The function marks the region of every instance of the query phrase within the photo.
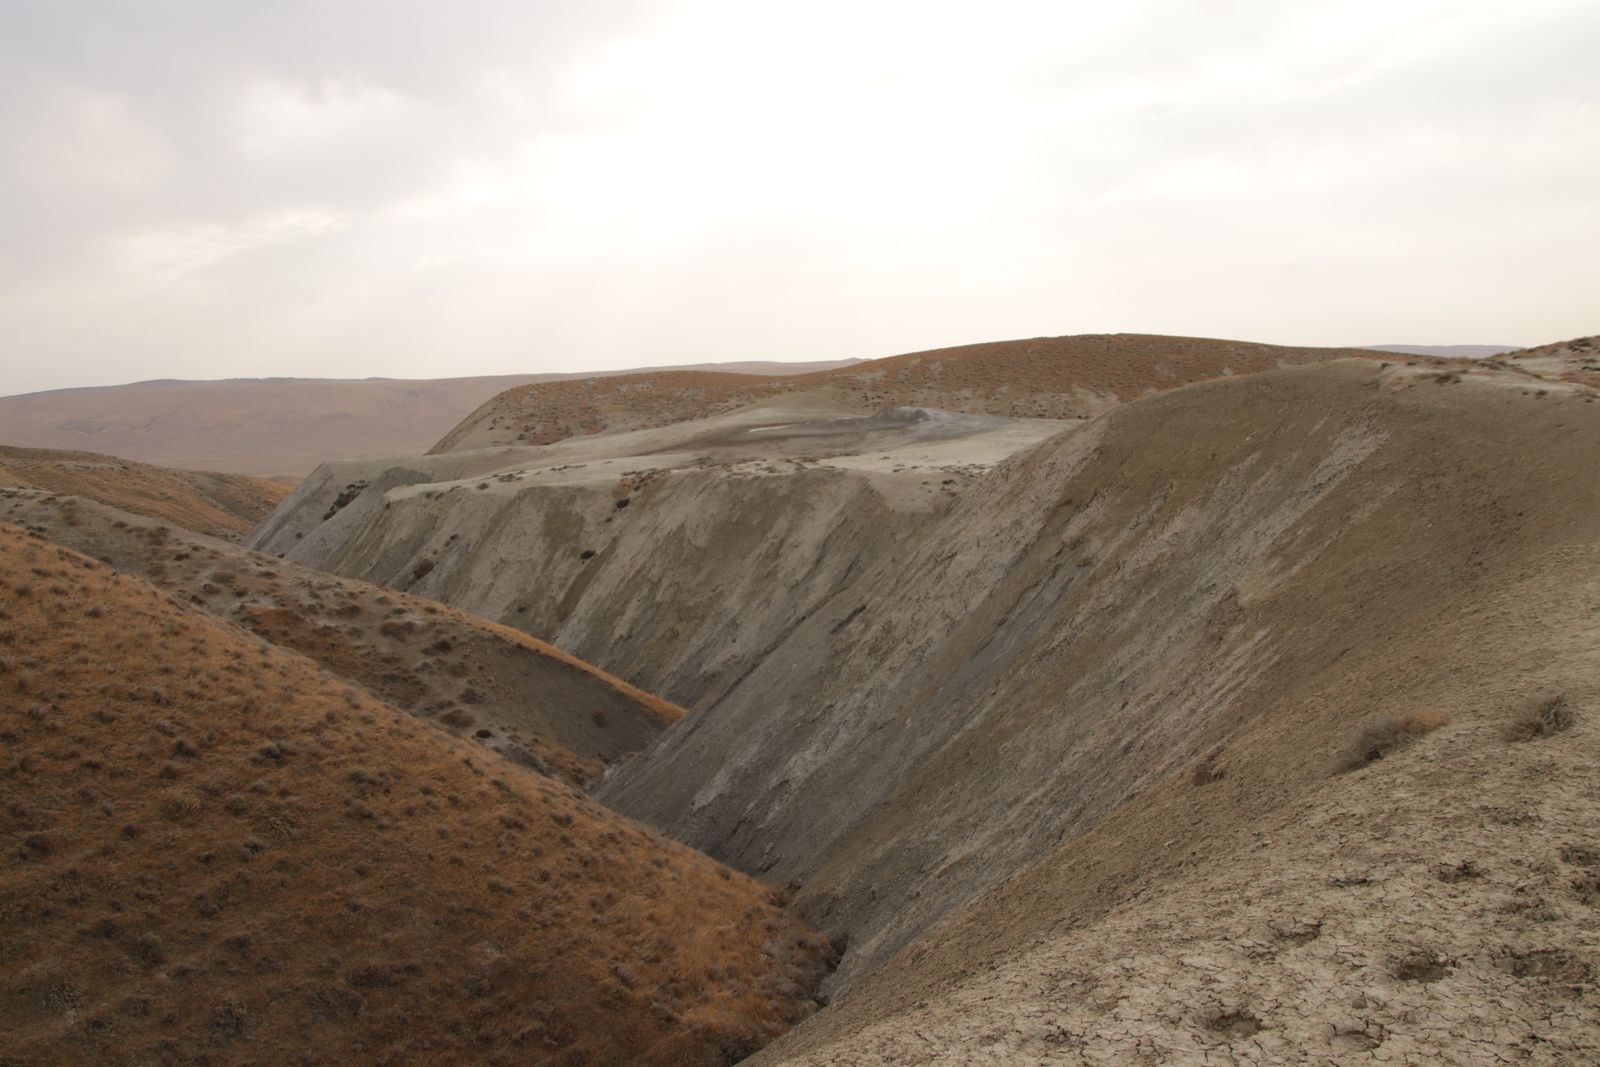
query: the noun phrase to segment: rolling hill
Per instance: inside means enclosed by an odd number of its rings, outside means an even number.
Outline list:
[[[0,444],[59,450],[90,450],[154,464],[268,476],[300,477],[325,460],[381,456],[426,448],[488,398],[519,383],[589,376],[584,374],[537,374],[424,380],[240,379],[213,381],[162,380],[0,397]],[[739,374],[793,373],[843,365],[851,360],[798,365],[756,362],[714,365],[720,371]]]
[[[772,905],[767,889],[600,807],[565,785],[473,748],[321,672],[312,664],[63,547],[0,523],[0,777],[7,803],[0,810],[0,956],[0,1031],[10,1063],[205,1062],[394,1062],[724,1064],[745,1055],[813,1007],[810,992],[831,950]]]
[[[237,545],[83,499],[34,490],[0,489],[0,517],[160,587],[163,591],[313,660],[324,670],[513,761],[582,786],[609,764],[641,748],[683,710],[629,685],[526,634],[408,594],[326,574],[243,549]]]
[[[291,491],[284,482],[238,475],[171,469],[94,453],[66,452],[0,446],[0,485],[29,486],[55,493],[77,495],[216,537],[239,541]]]
[[[832,370],[757,379],[720,374],[656,371],[599,379],[538,383],[505,390],[479,408],[431,449],[434,453],[519,444],[546,444],[583,434],[654,427],[721,414],[786,393],[827,398],[862,414],[893,406],[927,406],[966,413],[1020,418],[1083,419],[1122,401],[1197,381],[1295,364],[1351,357],[1373,357],[1373,352],[1357,349],[1296,348],[1213,339],[1117,334],[1041,338],[970,345],[877,359]]]

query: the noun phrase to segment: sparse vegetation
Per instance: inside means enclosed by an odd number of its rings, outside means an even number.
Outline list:
[[[1353,771],[1385,757],[1411,744],[1421,737],[1448,724],[1450,718],[1441,712],[1427,710],[1395,716],[1387,716],[1371,720],[1359,727],[1338,760],[1335,768],[1340,774]]]
[[[1515,717],[1506,730],[1507,739],[1516,742],[1524,742],[1552,736],[1570,729],[1575,721],[1575,714],[1564,694],[1556,694],[1527,708]]]
[[[99,454],[0,446],[0,482],[21,486],[33,486],[60,494],[61,520],[68,528],[81,526],[88,517],[80,510],[84,501],[96,501],[221,538],[239,540],[290,491],[287,484],[245,476],[168,469]],[[119,519],[125,529],[132,524]]]
[[[1191,773],[1191,783],[1196,786],[1203,786],[1223,779],[1227,772],[1225,767],[1221,766],[1220,762],[1223,752],[1222,748],[1218,747],[1212,751],[1197,764]]]
[[[106,568],[78,568],[68,553],[61,600],[0,589],[14,661],[35,663],[50,697],[11,731],[2,756],[8,801],[0,810],[0,837],[12,842],[0,867],[0,938],[8,957],[0,977],[0,1054],[28,1062],[221,1062],[245,1054],[262,1062],[485,1062],[485,1048],[529,1061],[662,1064],[717,1061],[724,1047],[753,1051],[813,1007],[806,989],[823,975],[828,946],[771,906],[765,887],[623,820],[566,786],[467,746],[357,694],[368,714],[352,709],[346,683]],[[43,565],[43,545],[0,523],[0,564],[8,574]],[[724,982],[704,978],[711,963],[727,968]],[[102,618],[83,611],[88,602],[105,605]]]

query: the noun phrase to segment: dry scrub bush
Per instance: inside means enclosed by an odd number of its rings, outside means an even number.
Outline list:
[[[1418,738],[1447,724],[1450,720],[1444,713],[1430,710],[1410,713],[1399,716],[1386,716],[1371,720],[1359,727],[1343,752],[1336,766],[1336,773],[1346,773],[1361,768],[1409,745]]]
[[[1227,773],[1226,768],[1218,765],[1224,750],[1219,746],[1206,755],[1194,768],[1191,775],[1191,783],[1195,786],[1203,786],[1223,779]]]
[[[1551,736],[1569,729],[1574,723],[1576,717],[1564,694],[1556,694],[1519,714],[1506,730],[1506,738],[1517,743]]]

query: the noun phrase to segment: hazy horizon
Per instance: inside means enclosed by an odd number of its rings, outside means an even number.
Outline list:
[[[1592,250],[1600,240],[1600,202],[1591,192],[1600,159],[1600,8],[1583,2],[1185,3],[969,5],[825,2],[791,10],[718,2],[620,0],[578,5],[355,3],[30,4],[0,0],[0,332],[0,395],[171,378],[444,378],[716,362],[864,358],[1006,338],[1124,332],[1212,336],[1292,345],[1545,343],[1595,331]]]
[[[43,393],[64,392],[87,389],[113,389],[144,385],[185,384],[199,385],[232,382],[301,382],[354,383],[378,381],[436,381],[466,378],[522,377],[528,374],[570,374],[605,373],[636,368],[595,368],[572,371],[558,370],[531,372],[493,372],[482,375],[434,375],[423,377],[399,377],[387,375],[367,375],[360,377],[344,377],[305,375],[232,375],[220,378],[143,378],[76,385],[51,387],[14,394],[0,394],[0,399]],[[1514,350],[1525,346],[1509,345],[1444,344],[1440,345],[1410,345],[1400,342],[1371,345],[1339,345],[1326,347],[1365,348],[1373,351],[1400,350],[1408,348],[1438,350],[1480,348]],[[860,363],[870,359],[909,354],[905,352],[890,352],[881,357],[842,357],[839,362]],[[795,359],[766,361],[778,364],[804,365],[830,362]],[[682,366],[716,366],[720,364],[734,365],[762,361],[726,360],[717,362]],[[656,364],[635,369],[672,369],[672,365]],[[1252,341],[1246,338],[1218,338],[1222,340]],[[1030,340],[1026,338],[998,338],[993,340]],[[957,348],[963,345],[959,342],[942,348]]]

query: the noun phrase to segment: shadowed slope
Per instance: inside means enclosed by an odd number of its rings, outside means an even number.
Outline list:
[[[756,1046],[808,1008],[804,990],[826,948],[771,906],[764,888],[597,806],[565,786],[463,745],[229,626],[69,551],[4,525],[0,538],[0,721],[3,731],[0,892],[0,1027],[7,1055],[21,1062],[517,1062],[721,1063]]]

